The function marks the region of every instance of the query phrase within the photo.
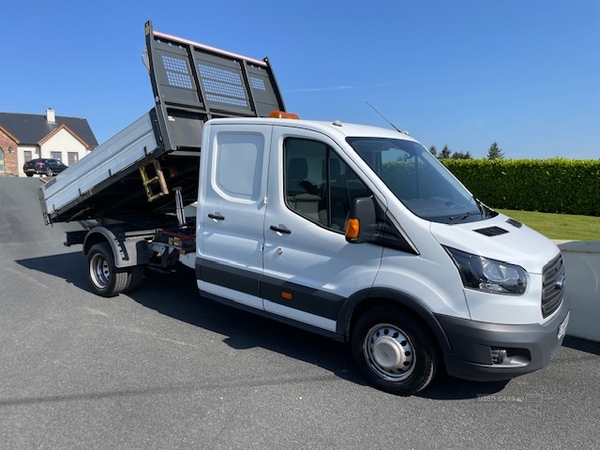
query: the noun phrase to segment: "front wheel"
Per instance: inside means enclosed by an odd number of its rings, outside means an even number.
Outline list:
[[[411,314],[401,309],[393,307],[379,307],[367,311],[359,318],[353,330],[351,338],[351,344],[353,356],[360,369],[370,382],[377,388],[393,394],[407,396],[411,395],[425,388],[433,379],[439,364],[439,358],[437,349],[428,331],[422,323]]]
[[[52,177],[54,174],[53,170],[51,168],[47,168],[46,170],[46,174],[48,177]]]
[[[104,297],[112,297],[124,291],[127,286],[129,278],[127,270],[115,267],[113,252],[109,244],[104,242],[93,245],[90,249],[87,256],[87,274],[93,290],[97,294]]]

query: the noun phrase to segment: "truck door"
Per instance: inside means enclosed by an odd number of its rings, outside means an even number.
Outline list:
[[[330,331],[336,332],[337,313],[343,301],[355,292],[372,287],[380,263],[383,247],[368,244],[354,245],[346,242],[344,234],[346,218],[353,198],[371,195],[372,191],[341,156],[339,147],[329,138],[317,132],[281,127],[274,127],[270,159],[268,193],[265,222],[264,274],[261,284],[265,310],[298,321]]]
[[[196,264],[197,281],[199,289],[207,294],[230,299],[259,309],[263,309],[259,286],[259,280],[263,270],[262,259],[264,220],[268,162],[267,153],[270,142],[271,127],[237,125],[233,131],[231,126],[212,125],[206,127],[207,134],[203,141],[200,174],[200,185],[197,218],[198,227],[197,234],[198,248]]]

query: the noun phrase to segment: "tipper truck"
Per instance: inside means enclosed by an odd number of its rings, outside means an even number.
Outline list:
[[[562,345],[569,318],[563,259],[556,245],[530,228],[490,208],[476,198],[419,142],[401,131],[335,121],[328,122],[304,120],[287,111],[268,59],[257,60],[158,32],[147,22],[145,27],[147,63],[156,105],[147,113],[40,188],[40,202],[46,224],[78,221],[86,227],[66,234],[66,245],[82,244],[91,288],[98,295],[108,297],[140,288],[147,270],[170,272],[181,266],[192,267],[202,299],[213,299],[348,343],[359,369],[374,387],[393,394],[411,395],[425,388],[439,371],[472,381],[505,380],[546,367]]]

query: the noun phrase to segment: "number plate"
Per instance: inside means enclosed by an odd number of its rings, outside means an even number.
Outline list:
[[[567,328],[570,316],[570,312],[569,312],[561,324],[558,329],[557,336],[557,340],[560,340],[564,338]]]

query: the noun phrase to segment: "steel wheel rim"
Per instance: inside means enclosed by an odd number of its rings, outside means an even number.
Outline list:
[[[395,382],[402,381],[408,378],[414,370],[416,362],[415,348],[410,338],[399,327],[389,324],[377,324],[368,331],[364,343],[364,352],[367,363],[372,370],[379,376],[388,381]]]
[[[90,274],[93,281],[95,285],[101,288],[105,288],[108,284],[110,280],[110,267],[107,260],[102,256],[100,254],[96,254],[92,259],[90,266]]]

